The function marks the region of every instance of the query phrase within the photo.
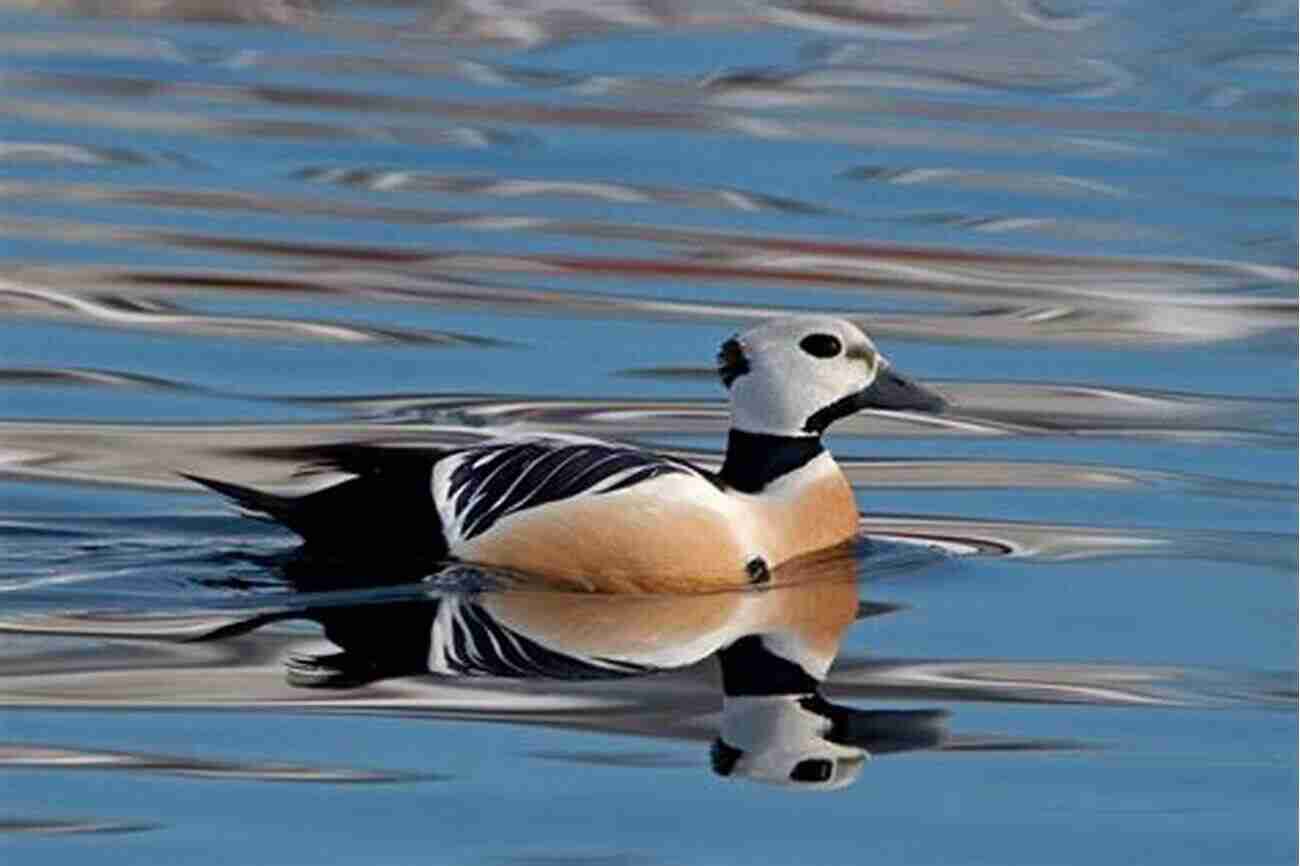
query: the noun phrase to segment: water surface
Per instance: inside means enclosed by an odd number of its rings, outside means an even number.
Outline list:
[[[0,445],[0,842],[17,862],[103,862],[768,863],[1294,863],[1296,858],[1296,16],[1293,4],[1074,2],[328,4],[324,3],[6,2],[0,9]],[[184,470],[251,484],[300,484],[310,449],[342,443],[464,445],[503,429],[571,431],[651,447],[712,467],[720,461],[727,410],[711,361],[720,340],[768,316],[813,309],[858,319],[901,368],[952,398],[946,416],[869,413],[838,424],[827,441],[855,486],[863,539],[845,563],[858,617],[840,643],[825,695],[861,713],[907,710],[943,736],[877,751],[849,786],[807,797],[711,768],[710,745],[725,724],[714,660],[651,676],[568,680],[392,676],[329,688],[293,680],[290,660],[328,648],[305,606],[424,603],[430,585],[367,588],[368,573],[307,593],[292,580],[293,536],[245,519],[176,474]]]

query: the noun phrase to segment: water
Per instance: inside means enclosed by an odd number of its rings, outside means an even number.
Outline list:
[[[1294,863],[1296,858],[1296,15],[1287,3],[982,2],[350,5],[69,0],[54,4],[5,3],[0,19],[0,705],[0,844],[13,862],[105,862],[764,863]],[[827,441],[856,487],[865,539],[807,606],[768,597],[765,615],[806,608],[859,617],[841,638],[826,696],[858,719],[904,718],[847,785],[812,797],[710,769],[710,744],[726,726],[713,659],[652,676],[594,680],[398,677],[309,683],[292,657],[331,650],[306,610],[352,605],[400,640],[395,611],[459,600],[509,606],[510,587],[431,583],[376,587],[383,575],[347,574],[328,591],[296,585],[292,536],[236,515],[177,471],[270,485],[300,478],[305,448],[342,442],[462,444],[498,428],[564,430],[632,442],[717,466],[727,418],[711,355],[735,329],[782,311],[827,310],[859,318],[900,367],[953,398],[948,416],[866,414],[838,424]],[[629,602],[619,634],[652,617],[636,605],[699,601]],[[544,595],[541,603],[571,613],[601,601]],[[650,647],[688,655],[682,633]],[[721,597],[711,616],[754,601]]]

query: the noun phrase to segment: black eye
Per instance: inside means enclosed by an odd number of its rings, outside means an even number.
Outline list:
[[[833,765],[830,761],[822,759],[810,759],[799,762],[792,770],[790,774],[790,780],[795,782],[816,783],[829,781],[833,776]]]
[[[839,355],[842,350],[841,341],[834,335],[822,333],[815,333],[804,338],[800,343],[800,347],[810,355],[820,358],[831,358]]]

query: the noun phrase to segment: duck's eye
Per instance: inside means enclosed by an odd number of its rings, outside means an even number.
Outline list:
[[[819,759],[810,759],[799,762],[791,771],[789,777],[791,781],[809,783],[820,783],[830,781],[834,774],[834,766],[829,760]]]
[[[821,333],[815,333],[804,338],[800,343],[800,347],[810,355],[820,358],[831,358],[840,354],[842,350],[842,343],[835,335]]]

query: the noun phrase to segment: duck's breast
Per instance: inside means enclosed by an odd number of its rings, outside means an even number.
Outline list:
[[[859,517],[851,486],[828,453],[823,453],[804,466],[773,482],[757,494],[744,496],[747,524],[753,527],[755,544],[761,546],[770,564],[778,565],[802,555],[840,545],[856,537],[859,527]]]

